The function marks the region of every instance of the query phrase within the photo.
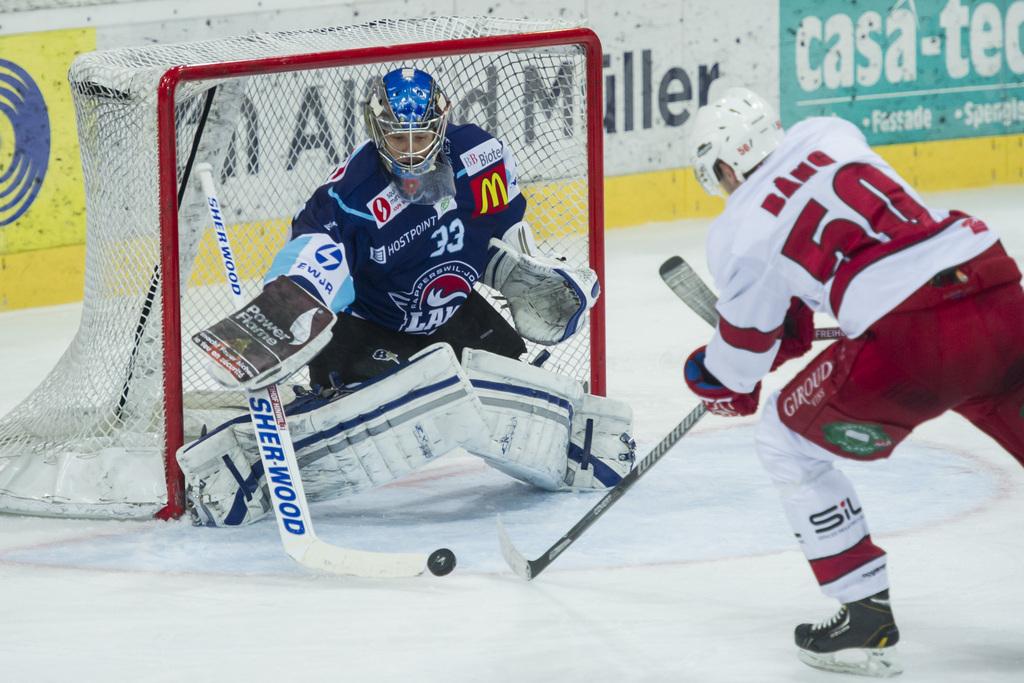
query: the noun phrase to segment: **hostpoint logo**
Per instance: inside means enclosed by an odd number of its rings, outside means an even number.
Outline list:
[[[51,141],[48,112],[43,96],[35,82],[25,70],[9,61],[0,58],[0,227],[11,224],[26,212],[38,195],[48,166]]]

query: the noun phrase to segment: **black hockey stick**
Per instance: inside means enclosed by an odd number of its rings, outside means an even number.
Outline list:
[[[133,339],[133,345],[127,365],[126,375],[114,414],[115,419],[120,420],[124,407],[127,403],[139,348],[142,342],[160,284],[161,277],[159,264],[154,266],[149,286],[139,317]],[[217,87],[215,86],[207,92],[187,162],[184,167],[181,182],[178,189],[177,198],[177,205],[180,209],[182,203],[198,148],[212,104]],[[128,98],[127,93],[122,96]]]
[[[537,559],[527,560],[513,544],[499,516],[498,529],[502,553],[509,566],[522,578],[530,580],[538,575],[570,546],[600,517],[617,501],[693,427],[707,412],[702,402],[696,407],[639,462],[615,487],[610,490],[563,536]]]
[[[672,256],[659,267],[659,274],[668,287],[688,306],[700,317],[713,327],[717,326],[719,317],[716,307],[717,297],[701,278],[685,260],[678,256]],[[837,327],[815,329],[814,340],[825,340],[842,338],[845,334]]]

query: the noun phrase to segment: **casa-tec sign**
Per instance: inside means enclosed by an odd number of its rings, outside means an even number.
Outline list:
[[[976,3],[969,0],[860,0],[854,4],[845,0],[780,0],[780,95],[782,120],[786,126],[811,115],[840,115],[858,125],[872,144],[880,144],[1024,132],[1024,0],[996,0]]]

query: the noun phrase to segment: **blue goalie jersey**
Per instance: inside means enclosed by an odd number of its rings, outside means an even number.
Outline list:
[[[265,281],[286,274],[335,310],[357,316],[393,330],[414,334],[429,334],[449,320],[467,298],[487,265],[489,239],[502,237],[510,227],[522,220],[527,205],[518,184],[514,157],[502,142],[473,124],[448,127],[443,148],[455,176],[455,194],[432,204],[414,204],[405,199],[383,169],[373,141],[364,142],[313,194],[292,221],[291,239],[276,256]]]

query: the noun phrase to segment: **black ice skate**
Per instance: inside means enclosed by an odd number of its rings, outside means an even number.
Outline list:
[[[799,624],[795,630],[795,640],[798,647],[798,656],[801,661],[811,666],[825,670],[879,677],[887,677],[899,674],[902,670],[898,663],[894,646],[899,641],[899,632],[894,620],[889,600],[888,589],[864,599],[843,605],[831,618],[816,624]]]

